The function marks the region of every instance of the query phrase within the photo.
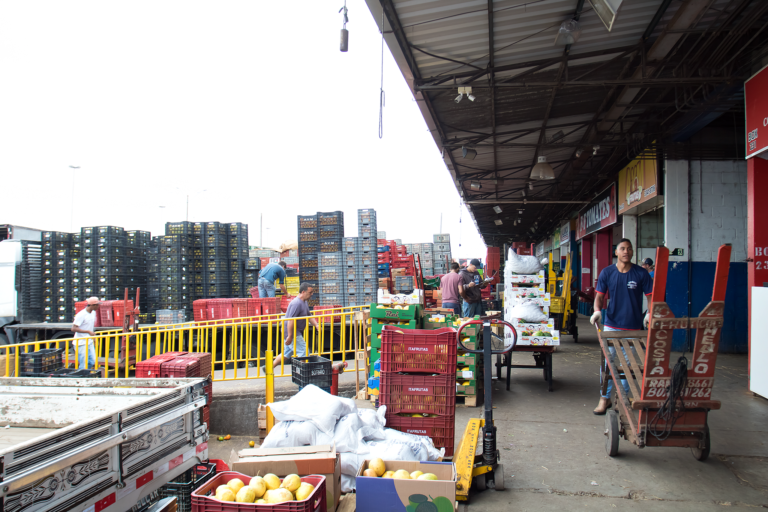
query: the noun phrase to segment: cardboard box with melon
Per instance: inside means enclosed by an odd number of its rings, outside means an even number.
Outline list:
[[[385,510],[409,512],[453,512],[455,508],[456,469],[453,463],[445,462],[385,461],[377,458],[363,461],[358,471],[356,479],[356,512],[371,512]]]

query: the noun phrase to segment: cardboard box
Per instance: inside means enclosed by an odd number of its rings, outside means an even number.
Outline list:
[[[424,305],[424,290],[418,289],[409,294],[391,294],[386,290],[379,288],[378,291],[377,304],[417,304]]]
[[[367,468],[369,461],[365,460],[359,468],[356,480],[356,512],[363,512],[400,511],[413,510],[422,502],[432,502],[436,506],[429,509],[439,512],[453,512],[456,507],[455,493],[457,477],[455,465],[449,462],[384,461],[387,469],[395,471],[401,469],[411,472],[418,471],[435,474],[439,480],[411,480],[370,477],[363,476],[363,471]]]
[[[328,511],[335,511],[341,495],[340,482],[341,473],[340,460],[340,454],[336,452],[335,447],[330,445],[308,446],[270,449],[252,448],[241,450],[236,454],[233,452],[229,465],[232,470],[253,476],[272,473],[280,477],[284,477],[290,474],[305,476],[313,474],[320,474],[326,477],[326,488]]]
[[[6,355],[0,355],[0,377],[6,377],[15,375],[16,367],[15,369],[16,359],[14,354],[8,354]],[[8,373],[6,376],[6,364],[8,367]]]

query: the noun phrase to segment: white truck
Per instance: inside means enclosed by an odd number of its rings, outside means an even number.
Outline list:
[[[130,379],[0,378],[0,510],[7,512],[67,511],[104,512],[127,512],[143,499],[193,466],[208,458],[208,428],[199,413],[206,404],[205,379]]]

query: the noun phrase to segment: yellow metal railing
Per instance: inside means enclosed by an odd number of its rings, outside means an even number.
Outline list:
[[[306,345],[306,355],[320,355],[332,360],[339,355],[346,361],[348,355],[354,357],[356,349],[364,349],[361,345],[367,326],[364,322],[355,319],[355,314],[368,309],[368,305],[315,311],[308,317],[286,319],[283,314],[221,320],[145,326],[133,333],[123,333],[116,330],[99,331],[83,345],[75,345],[73,341],[85,338],[72,338],[20,343],[2,346],[0,355],[5,354],[4,368],[0,362],[0,373],[6,376],[18,376],[22,370],[18,354],[46,348],[63,349],[65,362],[80,370],[80,354],[87,362],[90,350],[96,352],[96,369],[100,369],[103,377],[130,377],[137,364],[155,355],[176,351],[195,352],[210,352],[212,357],[212,376],[214,381],[266,378],[260,367],[266,365],[266,352],[272,350],[278,357],[285,353],[285,332],[289,323],[295,334],[300,320],[306,323],[301,333]],[[282,358],[275,370],[275,377],[289,377],[285,372],[286,359]],[[334,346],[338,337],[338,349]]]

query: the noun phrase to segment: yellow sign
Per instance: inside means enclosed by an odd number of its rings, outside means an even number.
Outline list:
[[[634,160],[626,167],[619,172],[618,185],[618,213],[620,214],[648,200],[657,196],[657,161],[655,157],[655,153],[646,153],[643,158],[642,156]]]

